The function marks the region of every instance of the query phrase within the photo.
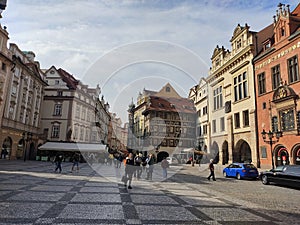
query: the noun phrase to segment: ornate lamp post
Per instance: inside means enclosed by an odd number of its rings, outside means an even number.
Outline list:
[[[24,150],[24,162],[26,161],[27,151],[28,142],[32,140],[32,133],[30,132],[23,132],[22,137],[24,145],[23,148],[24,146],[23,152]]]
[[[277,143],[279,140],[281,136],[282,138],[282,131],[276,131],[274,132],[269,130],[269,132],[266,132],[263,128],[263,131],[261,132],[264,142],[270,144],[271,153],[272,161],[272,169],[276,168],[275,167],[274,163],[274,159],[273,144]],[[274,136],[275,134],[276,139],[273,140]]]

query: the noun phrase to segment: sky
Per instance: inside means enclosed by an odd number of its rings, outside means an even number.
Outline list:
[[[289,4],[292,11],[297,5],[299,0],[284,1],[268,0],[114,0],[62,0],[58,1],[50,0],[8,0],[6,9],[2,13],[1,26],[6,26],[9,33],[9,43],[15,43],[22,51],[33,51],[43,70],[54,66],[58,68],[62,68],[91,87],[95,87],[99,83],[105,100],[109,103],[111,112],[115,112],[124,124],[128,118],[127,109],[132,100],[135,104],[138,95],[144,88],[148,90],[159,91],[166,83],[170,83],[182,97],[188,97],[189,89],[197,84],[202,77],[207,77],[211,63],[210,59],[216,46],[223,46],[227,49],[231,49],[230,40],[237,25],[243,26],[247,23],[252,31],[259,31],[273,22],[273,17],[276,13],[278,2]]]

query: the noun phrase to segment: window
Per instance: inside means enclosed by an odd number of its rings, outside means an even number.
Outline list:
[[[235,113],[234,115],[235,123],[235,128],[240,128],[240,117],[239,113]]]
[[[207,133],[207,125],[203,125],[203,135],[206,135]]]
[[[59,138],[60,125],[58,124],[54,124],[52,127],[51,137],[54,138]]]
[[[80,118],[80,107],[78,104],[76,107],[76,112],[75,116],[76,118]]]
[[[55,80],[55,85],[59,85],[59,80]]]
[[[279,87],[281,79],[280,74],[280,66],[278,65],[276,66],[271,68],[272,78],[272,84],[273,90],[277,89],[277,87]]]
[[[63,96],[63,91],[57,91],[57,96]]]
[[[62,114],[62,105],[60,104],[56,104],[54,107],[54,115],[57,116],[61,116]]]
[[[265,146],[262,146],[260,147],[261,151],[261,158],[267,158],[267,150]]]
[[[297,121],[297,131],[299,135],[300,133],[300,111],[298,111],[297,114],[297,119],[296,117]]]
[[[287,109],[289,110],[281,111],[280,113],[281,123],[281,127],[282,131],[287,131],[294,130],[295,128],[294,114],[294,110],[292,109]]]
[[[199,126],[198,129],[198,135],[196,136],[201,136],[202,134],[201,126]]]
[[[219,108],[223,107],[223,101],[222,92],[222,88],[221,86],[217,88],[213,91],[214,101],[214,110],[221,109]]]
[[[247,77],[247,76],[246,72],[245,72],[234,78],[234,93],[235,101],[237,101],[245,98],[248,97]]]
[[[249,112],[250,111],[247,110],[243,111],[243,125],[244,127],[248,127],[249,125]]]
[[[203,107],[203,115],[206,115],[207,113],[207,106]]]
[[[166,92],[170,92],[170,87],[166,87]]]
[[[266,93],[266,83],[265,78],[265,74],[264,72],[258,75],[258,94],[260,95]]]
[[[2,63],[2,70],[5,71],[6,71],[6,64],[4,63]]]
[[[84,138],[84,128],[81,128],[80,131],[80,140],[82,140],[83,142]]]
[[[12,86],[12,93],[10,93],[14,96],[16,96],[17,92],[17,88],[14,84],[14,86]]]
[[[86,109],[82,109],[81,119],[84,120],[85,120],[86,114]]]
[[[241,40],[240,38],[237,42],[237,49],[241,48],[242,44]]]
[[[272,131],[274,132],[278,131],[278,120],[277,116],[273,116],[272,119],[271,123],[272,121]]]
[[[201,117],[201,110],[198,110],[197,112],[197,116],[200,117]]]
[[[268,49],[271,47],[271,42],[269,41],[264,45],[266,51]]]
[[[216,66],[216,67],[220,65],[220,59],[218,57],[215,62]]]
[[[299,80],[299,76],[298,61],[297,56],[295,56],[289,59],[288,60],[288,69],[289,83],[291,83],[295,82]]]
[[[220,120],[220,129],[221,131],[225,131],[225,121],[224,117],[221,117]]]
[[[264,109],[266,109],[266,102],[263,102],[262,107]]]
[[[281,28],[281,36],[284,37],[285,35],[285,29],[283,28]]]
[[[212,123],[212,128],[213,130],[212,129],[213,133],[216,133],[216,120],[213,120]]]

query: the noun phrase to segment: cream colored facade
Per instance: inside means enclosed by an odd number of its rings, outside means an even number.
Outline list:
[[[197,85],[190,89],[189,96],[190,99],[193,100],[197,112],[196,131],[196,148],[203,151],[207,152],[208,150],[208,146],[210,146],[210,138],[209,140],[210,133],[208,128],[209,123],[208,110],[208,88],[206,80],[203,78],[201,78],[198,85]]]
[[[249,27],[247,24],[243,27],[239,25],[235,28],[231,41],[231,50],[227,50],[223,47],[216,47],[212,57],[212,66],[207,80],[208,84],[209,100],[209,121],[211,134],[209,151],[215,156],[215,160],[223,164],[227,164],[231,162],[243,162],[250,161],[257,165],[257,149],[255,113],[254,72],[253,71],[252,60],[256,52],[255,45],[256,32],[249,31]]]
[[[20,50],[16,44],[10,44],[9,50],[12,54],[13,64],[11,71],[9,68],[8,85],[6,90],[7,94],[5,101],[5,107],[3,115],[1,127],[0,142],[3,148],[8,149],[8,159],[34,159],[36,154],[38,144],[41,142],[41,126],[40,121],[41,113],[40,115],[43,96],[43,88],[46,84],[44,75],[40,68],[39,63],[34,60],[35,56],[34,52],[25,52]]]
[[[0,52],[1,50],[0,59],[1,66],[0,75],[0,126],[2,123],[2,118],[4,110],[5,102],[7,94],[8,84],[8,80],[10,72],[12,65],[12,56],[7,46],[8,38],[9,40],[8,33],[5,27],[3,29],[0,23]]]
[[[48,85],[45,90],[44,102],[42,110],[42,125],[47,141],[85,142],[88,143],[92,142],[97,143],[101,142],[101,136],[98,130],[100,126],[96,126],[96,122],[101,122],[94,120],[98,120],[98,116],[105,115],[100,112],[96,115],[96,103],[100,93],[100,89],[99,87],[92,89],[87,86],[62,69],[57,69],[53,66],[45,72]],[[107,129],[108,124],[102,126],[105,131]],[[107,122],[108,119],[102,119]],[[100,106],[97,110],[101,110]]]

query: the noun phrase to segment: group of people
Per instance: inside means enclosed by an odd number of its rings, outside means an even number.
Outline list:
[[[150,154],[146,157],[142,157],[144,156],[140,153],[136,155],[132,154],[134,153],[129,153],[124,162],[125,168],[125,173],[122,178],[123,183],[124,181],[124,187],[128,185],[128,189],[132,189],[131,182],[132,184],[132,178],[135,176],[138,180],[140,179],[143,172],[144,171],[146,171],[146,180],[152,180],[152,175],[153,173],[155,160],[153,154]]]
[[[62,163],[64,159],[63,155],[59,153],[54,157],[55,169],[54,171],[57,172],[61,173],[62,171]],[[71,169],[71,172],[76,171],[78,172],[79,170],[80,154],[76,152],[76,154],[75,152],[72,158],[72,162],[73,162]]]

